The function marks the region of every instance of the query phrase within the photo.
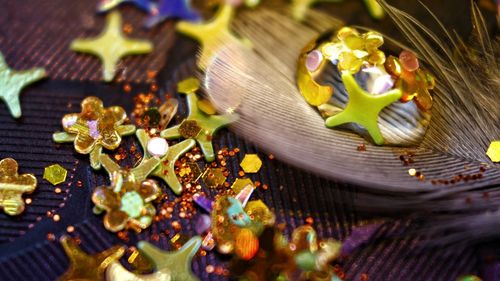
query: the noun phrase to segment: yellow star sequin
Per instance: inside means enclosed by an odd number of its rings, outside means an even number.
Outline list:
[[[182,185],[179,181],[175,173],[175,163],[179,157],[187,152],[194,147],[196,142],[192,138],[184,141],[170,147],[169,148],[166,155],[162,157],[160,165],[150,174],[161,179],[169,186],[174,193],[179,194],[182,192]],[[136,131],[136,135],[143,149],[144,153],[143,161],[152,158],[147,151],[147,145],[150,137],[145,130],[140,129]]]
[[[37,185],[37,178],[32,174],[26,174],[18,175],[18,164],[13,158],[7,158],[0,161],[0,206],[3,207],[5,213],[9,215],[17,215],[22,213],[25,207],[25,204],[22,198],[22,193],[32,193],[35,189]]]
[[[348,123],[356,123],[364,127],[377,145],[381,145],[384,143],[384,139],[380,131],[378,124],[378,115],[381,110],[392,103],[397,101],[401,98],[402,94],[398,88],[379,95],[373,95],[364,91],[357,83],[352,75],[348,73],[342,73],[342,79],[349,96],[348,103],[342,112],[328,118],[325,123],[327,127],[333,127]]]
[[[195,281],[199,279],[192,273],[191,266],[191,261],[203,242],[199,236],[195,236],[183,245],[178,251],[172,252],[164,251],[145,241],[140,241],[138,244],[138,248],[143,252],[145,256],[155,264],[157,271],[170,270],[172,280]]]
[[[7,64],[4,59],[3,55],[0,52],[0,100],[3,100],[6,104],[13,118],[17,118],[21,117],[22,112],[21,111],[20,99],[19,98],[21,91],[24,87],[41,79],[45,77],[45,70],[42,68],[37,68],[29,70],[23,71],[15,71],[9,68]]]
[[[223,4],[219,9],[214,17],[211,21],[204,23],[195,23],[184,21],[179,22],[177,25],[177,31],[186,35],[194,38],[201,43],[202,50],[201,55],[198,61],[198,66],[203,70],[205,70],[214,54],[226,44],[235,43],[242,44],[249,46],[250,44],[248,40],[239,40],[230,30],[230,24],[234,15],[234,7],[228,4]]]
[[[199,86],[199,81],[193,78],[182,81],[179,85],[179,92],[186,94],[187,96],[189,111],[188,117],[180,124],[162,131],[161,136],[167,139],[176,139],[181,137],[195,139],[200,146],[206,161],[211,162],[215,160],[215,156],[214,149],[212,145],[212,137],[219,129],[237,120],[239,115],[235,114],[215,115],[208,115],[200,110],[198,107],[198,98],[195,93]]]
[[[116,246],[94,255],[90,255],[81,250],[75,242],[70,238],[66,236],[62,236],[60,240],[65,252],[69,259],[70,265],[68,269],[58,280],[63,281],[77,280],[82,281],[89,281],[104,280],[105,276],[104,275],[106,268],[111,264],[119,260],[124,253],[124,247],[120,246]]]
[[[292,0],[292,12],[293,16],[296,20],[300,21],[304,20],[308,10],[312,5],[318,2],[339,2],[342,0]],[[370,15],[375,19],[381,19],[384,17],[385,13],[383,9],[377,2],[377,0],[364,0],[366,6]]]
[[[490,158],[492,162],[500,162],[500,141],[492,141],[486,153],[489,158]]]
[[[123,37],[121,25],[122,20],[120,14],[116,11],[109,14],[106,19],[106,26],[103,32],[98,37],[89,39],[77,39],[72,42],[70,47],[73,51],[93,54],[99,57],[103,64],[103,80],[107,82],[112,81],[115,75],[116,69],[116,65],[121,58],[128,55],[149,53],[153,50],[153,46],[151,42],[144,40],[134,40]]]

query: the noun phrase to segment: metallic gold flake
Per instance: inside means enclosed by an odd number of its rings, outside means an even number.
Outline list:
[[[72,42],[70,48],[74,51],[92,54],[98,56],[101,60],[103,64],[103,80],[109,82],[113,80],[116,72],[116,66],[121,58],[128,55],[143,54],[150,53],[153,49],[152,43],[146,40],[134,40],[124,37],[121,26],[122,22],[121,16],[119,12],[116,11],[109,13],[106,19],[106,26],[103,32],[98,37],[89,39],[77,39]]]
[[[195,121],[202,130],[194,137],[192,137],[200,146],[206,161],[211,162],[215,160],[215,154],[212,142],[213,135],[221,128],[226,126],[238,119],[238,114],[212,115],[207,115],[198,108],[198,98],[195,92],[199,84],[198,85],[192,77],[179,83],[179,92],[187,94],[187,99],[189,110],[189,114],[185,121],[179,125],[166,129],[161,132],[161,136],[167,139],[177,139],[183,136],[181,127],[186,121]]]
[[[253,186],[254,189],[255,187],[251,179],[247,178],[237,178],[233,183],[231,187],[235,194],[236,194],[240,193],[242,189],[249,185]]]
[[[226,180],[226,176],[224,176],[224,174],[221,168],[209,168],[207,169],[206,169],[202,176],[202,178],[205,184],[208,188],[216,188],[222,186]]]
[[[18,174],[18,164],[13,158],[6,158],[0,161],[0,205],[6,214],[11,215],[19,215],[24,211],[25,203],[22,197],[23,193],[31,193],[36,189],[37,183],[36,177],[32,174]]]
[[[195,120],[185,120],[180,124],[179,128],[179,132],[182,137],[187,139],[192,138],[196,138],[201,131],[202,129]]]
[[[257,154],[246,154],[240,164],[241,167],[245,173],[257,173],[260,169],[262,165],[262,161],[261,160]]]
[[[492,141],[486,153],[489,158],[494,162],[500,162],[500,141]]]
[[[45,77],[46,73],[43,68],[35,68],[30,70],[20,71],[16,71],[9,68],[2,54],[0,52],[0,100],[4,101],[12,117],[17,118],[21,117],[22,114],[19,95],[20,96],[22,89],[28,85],[40,80]]]
[[[275,221],[275,215],[262,200],[253,200],[248,202],[244,209],[245,211],[254,222],[258,222],[264,224],[262,225],[269,226],[274,225]]]
[[[379,95],[372,95],[362,89],[351,74],[347,73],[342,73],[342,79],[349,96],[349,100],[344,110],[337,114],[326,119],[325,123],[327,127],[334,127],[348,123],[356,123],[364,127],[378,146],[384,144],[384,139],[382,134],[378,125],[378,116],[380,111],[387,106],[399,100],[402,95],[401,90],[395,89]]]
[[[192,259],[199,249],[202,243],[202,239],[198,236],[195,236],[187,242],[178,250],[174,252],[168,252],[158,248],[151,244],[145,241],[141,241],[138,243],[138,247],[145,256],[154,264],[157,271],[163,271],[168,270],[171,274],[171,280],[196,281],[199,279],[192,273],[191,267]]]
[[[61,183],[65,182],[67,175],[67,171],[65,168],[58,164],[54,164],[47,167],[45,167],[44,171],[43,178],[50,182],[54,186]]]
[[[69,259],[70,265],[68,269],[57,281],[84,280],[104,280],[105,276],[104,275],[106,269],[110,263],[117,262],[124,253],[124,247],[120,246],[116,246],[94,255],[90,255],[81,250],[75,242],[69,236],[62,236],[60,240],[65,252]]]

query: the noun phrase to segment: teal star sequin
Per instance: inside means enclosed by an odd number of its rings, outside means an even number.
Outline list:
[[[145,255],[149,259],[155,264],[157,272],[167,269],[171,271],[171,279],[175,281],[179,280],[186,281],[195,281],[199,279],[192,273],[191,266],[192,259],[199,249],[202,243],[202,239],[199,236],[195,236],[187,242],[176,252],[169,252],[162,250],[147,242],[141,240],[138,244],[138,247]]]
[[[6,104],[13,118],[20,118],[22,113],[21,111],[20,98],[19,98],[21,91],[24,87],[45,77],[46,74],[44,68],[36,68],[29,70],[21,71],[17,71],[10,69],[1,53],[0,54],[0,100],[3,100]]]

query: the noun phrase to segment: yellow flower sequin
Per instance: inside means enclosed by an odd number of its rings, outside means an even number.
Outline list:
[[[96,97],[88,97],[81,102],[82,109],[81,113],[68,114],[63,117],[62,124],[65,132],[58,132],[53,135],[53,140],[58,143],[73,142],[76,151],[81,154],[90,154],[90,159],[91,165],[94,169],[98,169],[102,166],[99,161],[99,157],[103,147],[110,150],[116,149],[121,144],[121,136],[135,133],[135,126],[131,125],[123,125],[126,118],[125,110],[122,107],[116,106],[104,108],[101,100]]]
[[[7,158],[0,161],[0,205],[4,210],[5,213],[9,215],[18,215],[22,213],[25,207],[25,204],[22,198],[22,193],[30,193],[34,191],[37,185],[37,178],[32,174],[26,174],[18,175],[18,164],[13,158]]]
[[[96,206],[95,212],[98,213],[102,210],[108,211],[104,218],[104,225],[107,230],[115,232],[128,228],[134,229],[138,232],[146,228],[151,224],[153,217],[156,213],[155,207],[150,202],[154,200],[161,194],[161,190],[155,181],[151,180],[138,181],[132,173],[124,169],[113,173],[111,186],[102,186],[95,189],[92,196],[92,200]]]
[[[364,64],[377,65],[382,65],[385,61],[385,53],[377,49],[384,44],[384,40],[381,34],[371,31],[360,35],[357,30],[349,27],[344,27],[337,32],[337,37],[340,41],[334,44],[333,48],[338,50],[338,66],[341,71],[347,71],[353,74],[358,72]]]
[[[414,99],[418,107],[422,110],[427,111],[431,109],[432,105],[432,97],[429,91],[435,87],[435,80],[433,76],[426,71],[419,68],[415,70],[411,71],[403,67],[399,59],[389,55],[385,64],[385,70],[395,78],[395,88],[400,89],[402,93],[401,102],[407,102]]]

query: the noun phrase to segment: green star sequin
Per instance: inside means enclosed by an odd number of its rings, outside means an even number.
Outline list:
[[[89,39],[76,39],[71,44],[71,50],[79,52],[88,53],[98,56],[103,63],[103,80],[107,82],[111,81],[114,78],[116,70],[116,65],[121,58],[128,55],[139,54],[145,54],[150,52],[154,49],[152,43],[146,40],[134,40],[124,37],[121,30],[121,15],[116,11],[109,14],[106,19],[106,25],[105,29],[98,37]]]
[[[188,117],[179,125],[166,129],[161,132],[161,137],[168,139],[174,139],[182,137],[195,139],[200,146],[206,161],[211,162],[215,160],[215,156],[214,149],[212,145],[212,138],[216,131],[237,120],[239,115],[235,114],[215,115],[208,115],[200,110],[198,106],[198,98],[195,93],[198,88],[199,83],[196,79],[192,78],[179,83],[179,92],[186,94],[188,103],[189,111]],[[197,127],[201,130],[193,130]]]
[[[239,40],[230,30],[230,26],[232,19],[234,16],[234,7],[228,4],[223,4],[220,8],[212,20],[205,23],[193,23],[185,21],[179,22],[176,27],[177,31],[186,35],[194,38],[199,41],[202,47],[201,55],[198,62],[198,66],[202,69],[206,69],[213,55],[226,44],[233,43],[243,44],[250,47],[251,43],[247,40]]]
[[[373,95],[365,91],[360,87],[351,74],[344,73],[342,75],[342,79],[349,96],[349,100],[346,106],[342,112],[328,118],[325,123],[327,127],[333,127],[348,123],[356,123],[362,126],[366,129],[377,145],[381,145],[384,143],[384,139],[380,131],[378,124],[378,116],[380,111],[387,106],[397,101],[401,98],[402,94],[398,88],[379,95]]]
[[[68,256],[70,263],[68,270],[57,280],[60,281],[65,281],[74,280],[87,281],[104,280],[104,273],[109,264],[118,261],[125,251],[124,247],[120,246],[116,246],[94,255],[90,255],[81,250],[76,243],[66,236],[61,236],[61,243],[67,256]]]
[[[191,266],[191,261],[203,242],[199,236],[195,236],[187,242],[176,252],[170,252],[164,251],[145,241],[141,241],[138,243],[138,247],[144,254],[144,255],[154,263],[158,272],[166,269],[170,270],[172,280],[195,281],[199,279],[192,273]]]
[[[175,163],[179,157],[183,155],[195,146],[195,140],[189,139],[169,147],[168,151],[166,155],[162,157],[160,165],[150,174],[163,180],[171,189],[174,193],[179,194],[182,192],[182,185],[179,181],[175,173]],[[144,152],[144,156],[143,161],[146,161],[151,158],[151,157],[147,151],[147,145],[150,138],[146,131],[139,129],[136,133],[137,138],[138,138]]]
[[[9,68],[2,54],[0,52],[0,100],[3,100],[6,104],[13,118],[17,118],[21,117],[21,108],[20,101],[19,97],[22,89],[26,86],[39,80],[45,77],[45,70],[42,68],[37,68],[29,70],[23,71],[16,71]]]

